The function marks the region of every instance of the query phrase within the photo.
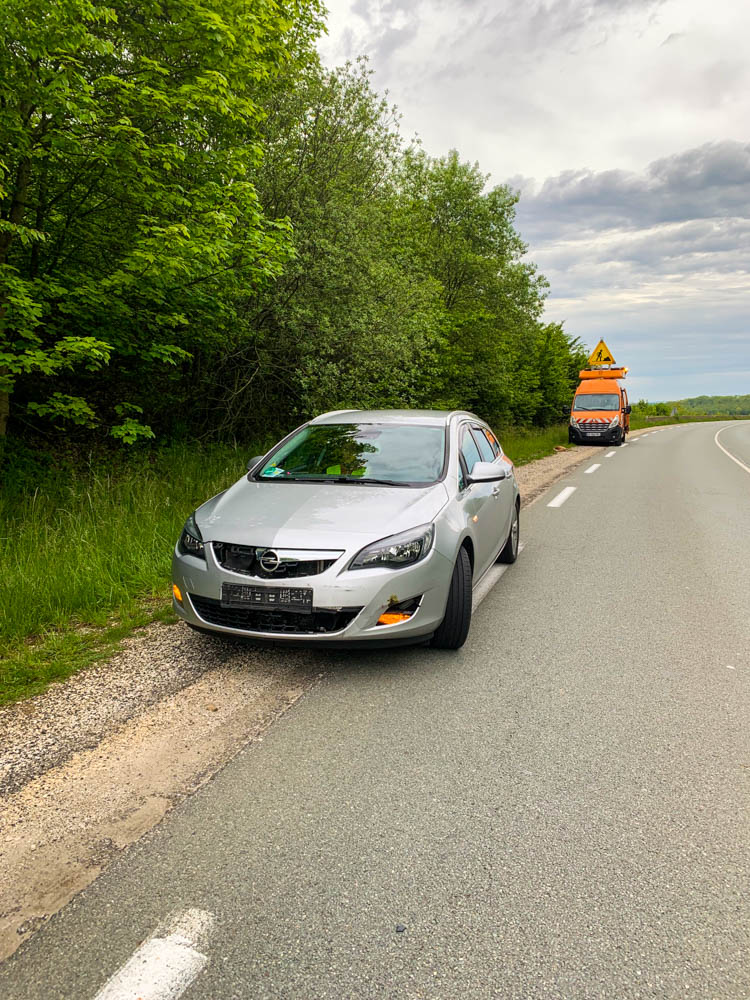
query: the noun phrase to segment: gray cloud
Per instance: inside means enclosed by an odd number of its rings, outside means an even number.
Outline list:
[[[534,240],[557,239],[620,228],[642,229],[661,224],[700,219],[750,218],[750,143],[726,141],[712,143],[655,161],[641,174],[619,170],[596,172],[585,170],[567,171],[545,181],[537,192],[532,183],[514,177],[510,183],[520,189],[519,222],[527,238]]]

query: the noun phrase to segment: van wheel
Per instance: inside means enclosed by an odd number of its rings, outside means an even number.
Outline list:
[[[431,647],[441,649],[458,649],[464,644],[470,628],[472,609],[472,572],[470,560],[466,548],[461,547],[453,570],[445,614],[431,641]]]
[[[520,527],[520,514],[518,504],[514,505],[514,511],[509,534],[504,547],[501,552],[497,561],[501,563],[511,564],[515,562],[518,556]]]
[[[624,429],[621,429],[620,432],[619,437],[616,443],[617,447],[623,444],[625,440],[625,433]]]

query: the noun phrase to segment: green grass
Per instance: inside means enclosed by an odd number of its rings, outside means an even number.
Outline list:
[[[111,652],[122,637],[134,628],[164,615],[170,606],[169,585],[171,550],[187,515],[204,500],[228,486],[242,474],[252,450],[216,445],[203,449],[184,446],[166,448],[118,463],[117,468],[74,471],[63,469],[30,495],[13,495],[8,487],[0,497],[0,610],[0,703],[39,691],[51,680],[64,678],[80,666]]]
[[[541,429],[510,429],[503,431],[498,431],[498,436],[504,452],[511,458],[515,465],[522,465],[553,453],[556,446],[575,447],[568,442],[568,422]]]

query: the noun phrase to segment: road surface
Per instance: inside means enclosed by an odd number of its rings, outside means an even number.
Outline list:
[[[0,994],[5,1000],[183,997],[187,1000],[361,998],[562,998],[566,1000],[650,998],[750,998],[750,422],[677,426],[650,433],[577,468],[526,511],[522,521],[523,553],[478,606],[468,643],[458,654],[419,649],[339,655],[336,667],[255,745],[247,749],[51,921],[0,969]]]

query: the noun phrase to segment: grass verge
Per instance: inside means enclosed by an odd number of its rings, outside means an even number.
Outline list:
[[[497,433],[504,452],[511,458],[515,465],[522,465],[527,463],[552,454],[556,447],[563,446],[567,448],[576,446],[568,444],[568,422],[541,429],[523,429],[513,428]]]
[[[4,568],[0,581],[0,704],[39,692],[52,680],[61,680],[82,666],[111,654],[132,629],[171,615],[169,593],[171,550],[187,515],[202,502],[240,478],[251,451],[221,444],[207,448],[171,447],[130,457],[113,468],[53,470],[32,494],[14,493],[11,482],[0,495],[0,562]]]

